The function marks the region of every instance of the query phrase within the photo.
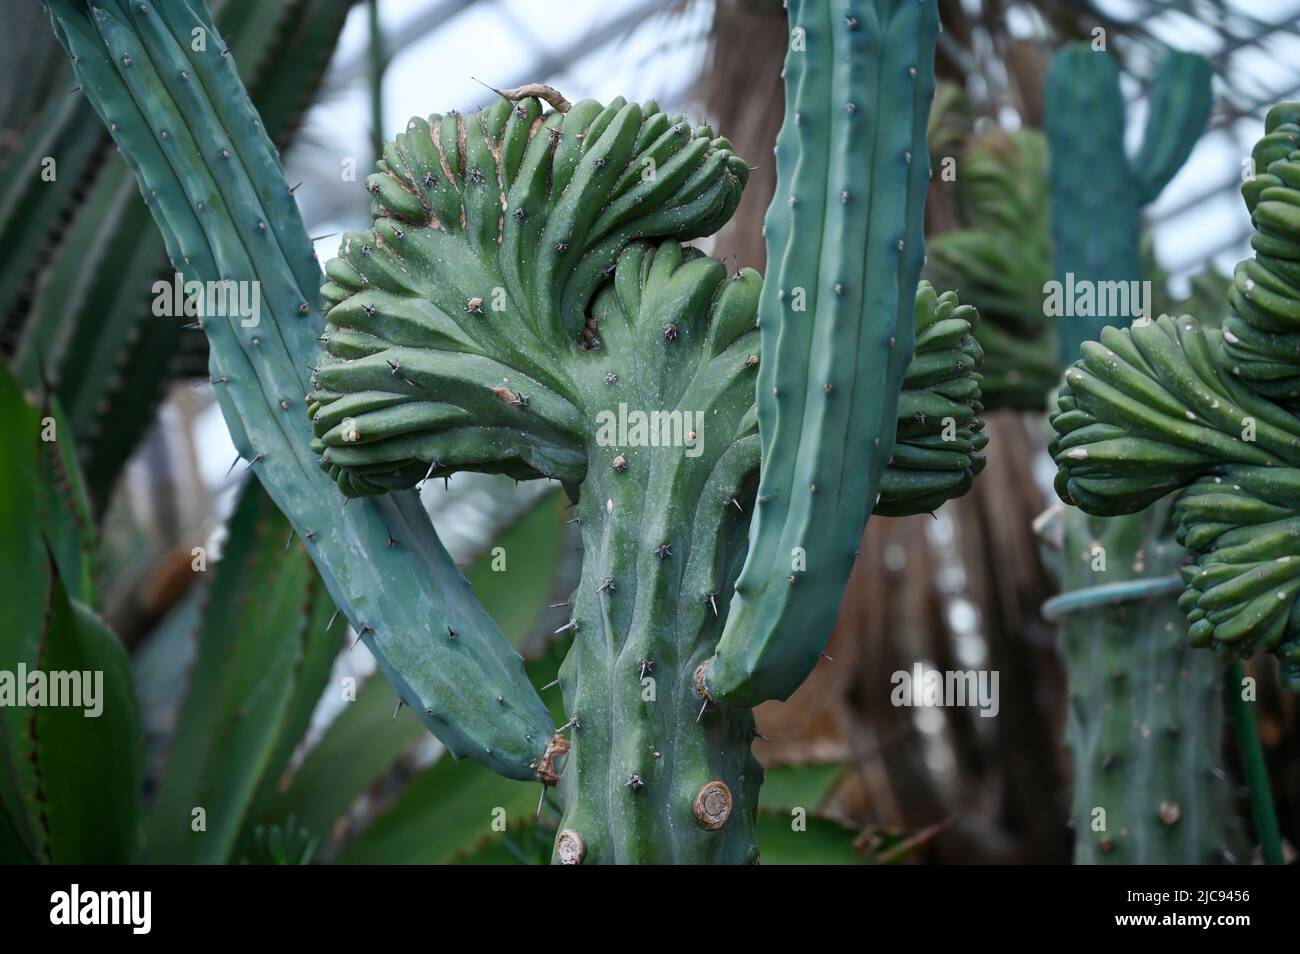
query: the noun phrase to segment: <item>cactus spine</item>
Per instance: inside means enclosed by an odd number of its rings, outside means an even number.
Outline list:
[[[786,113],[776,144],[777,190],[765,223],[770,272],[758,308],[764,343],[756,398],[764,464],[747,557],[716,656],[703,675],[703,690],[714,701],[745,705],[788,697],[813,667],[825,644],[893,448],[897,403],[913,348],[915,291],[924,253],[921,226],[929,169],[925,137],[933,91],[933,51],[939,26],[936,3],[911,0],[879,0],[839,5],[809,2],[790,3],[791,43],[785,63]]]

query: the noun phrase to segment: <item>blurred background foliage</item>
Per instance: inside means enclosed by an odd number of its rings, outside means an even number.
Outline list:
[[[153,316],[153,283],[173,274],[135,184],[75,84],[37,3],[16,4],[0,41],[0,357],[0,414],[23,425],[6,433],[0,489],[0,586],[40,642],[0,641],[0,668],[36,665],[105,669],[108,719],[93,739],[51,714],[5,709],[0,754],[0,858],[46,861],[544,863],[558,814],[537,787],[503,780],[470,763],[454,765],[396,699],[334,610],[298,540],[236,459],[208,386],[205,337],[182,318]],[[1217,317],[1223,278],[1245,253],[1248,225],[1235,190],[1267,106],[1300,90],[1300,3],[1130,0],[941,0],[940,89],[931,125],[932,162],[956,161],[957,181],[933,180],[926,222],[931,277],[980,306],[988,388],[997,392],[988,468],[971,494],[932,517],[872,520],[825,660],[794,698],[760,707],[757,752],[767,770],[759,827],[764,863],[1068,862],[1068,761],[1060,743],[1065,701],[1053,629],[1038,613],[1054,586],[1040,562],[1031,524],[1046,507],[1043,406],[1056,377],[1054,332],[1042,317],[1041,288],[1049,269],[1041,85],[1051,51],[1100,27],[1124,68],[1131,118],[1140,118],[1152,69],[1169,45],[1206,54],[1216,70],[1212,124],[1184,169],[1149,212],[1148,259],[1160,309]],[[779,0],[367,0],[210,0],[220,29],[277,146],[322,260],[335,253],[338,233],[369,217],[363,180],[381,139],[414,114],[477,108],[493,96],[485,87],[547,82],[571,97],[650,99],[708,122],[756,166],[738,215],[719,235],[697,244],[718,257],[763,268],[762,219],[773,190],[772,146],[781,121],[785,19]],[[422,495],[445,542],[542,687],[556,677],[562,607],[579,574],[578,543],[559,487],[477,475],[427,483]],[[971,709],[899,708],[890,703],[893,672],[925,668],[998,670],[1002,710],[991,720]],[[1295,704],[1261,678],[1260,722],[1284,832],[1294,843],[1300,824],[1300,741]],[[204,807],[206,832],[193,834],[193,806]],[[57,421],[57,442],[40,440],[47,419]]]

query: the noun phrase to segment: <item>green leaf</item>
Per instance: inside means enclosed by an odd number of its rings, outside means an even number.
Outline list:
[[[563,543],[562,515],[565,503],[565,494],[557,490],[547,494],[498,535],[491,549],[473,562],[466,575],[479,599],[512,645],[518,647],[531,632],[546,605],[551,593]],[[500,562],[494,554],[499,548]]]
[[[40,799],[50,844],[50,861],[57,864],[131,863],[138,853],[143,760],[140,719],[127,654],[116,638],[92,612],[70,600],[61,580],[56,577],[40,662],[49,684],[50,704],[35,709],[36,763],[40,776]],[[80,698],[55,700],[55,686],[66,674],[72,687],[80,681]]]
[[[787,810],[799,806],[811,811],[820,807],[829,795],[844,772],[844,766],[840,763],[771,766],[765,769],[763,784],[760,793],[760,807],[776,810]]]
[[[231,522],[225,551],[214,582],[185,699],[151,816],[146,844],[148,861],[159,863],[219,863],[230,859],[256,791],[268,768],[289,711],[308,624],[308,597],[312,571],[302,548],[296,544],[286,553],[288,524],[257,485],[250,482]],[[194,831],[191,823],[204,820],[203,830]]]
[[[50,563],[38,521],[33,519],[41,493],[36,448],[40,423],[10,374],[0,365],[0,415],[7,424],[0,430],[0,544],[0,605],[5,606],[5,624],[0,629],[0,671],[16,673],[20,665],[34,667],[38,664],[40,643],[52,582]],[[22,845],[22,857],[32,860],[44,858],[43,839],[36,797],[38,782],[32,758],[31,710],[4,705],[0,709],[0,808],[7,820],[0,828],[10,834],[0,836],[0,860],[14,860],[15,845]]]
[[[856,832],[828,819],[810,816],[803,819],[804,830],[795,830],[793,826],[796,820],[788,810],[783,812],[760,810],[757,822],[757,829],[761,860],[764,865],[847,864],[862,863],[854,849]]]
[[[39,413],[40,436],[36,446],[39,471],[39,518],[47,544],[53,553],[56,565],[72,597],[92,609],[98,602],[95,574],[95,556],[96,538],[94,520],[70,427],[56,399],[51,398],[48,407]]]
[[[534,815],[540,793],[539,785],[505,779],[472,762],[457,763],[443,756],[412,785],[394,807],[344,850],[339,862],[354,864],[441,864],[453,860],[458,853],[471,851],[483,842],[498,839],[501,833],[492,827],[524,821]]]
[[[267,815],[267,821],[280,821],[295,815],[301,827],[320,837],[327,835],[334,823],[360,795],[369,789],[407,748],[427,736],[427,731],[406,706],[395,712],[397,698],[390,683],[377,674],[365,683],[303,761],[286,792],[276,801]]]
[[[306,733],[317,705],[326,689],[333,664],[342,646],[347,626],[314,569],[310,575],[309,588],[311,611],[307,626],[301,635],[302,646],[294,676],[293,690],[277,743],[249,813],[249,825],[261,818],[274,798],[291,757]],[[245,839],[254,833],[250,830],[245,832]],[[295,821],[292,831],[298,831]],[[294,820],[288,817],[286,825]]]
[[[307,756],[287,790],[266,816],[277,821],[294,814],[305,829],[324,837],[358,796],[370,788],[405,750],[425,736],[425,729],[405,706],[393,717],[397,699],[388,681],[374,678],[367,681]],[[540,497],[498,536],[493,547],[477,557],[465,573],[483,604],[513,645],[517,645],[529,634],[549,599],[562,542],[563,494],[558,492]],[[536,687],[553,680],[559,664],[550,653],[545,661],[529,665],[529,678]],[[505,570],[493,570],[495,546],[504,549]]]

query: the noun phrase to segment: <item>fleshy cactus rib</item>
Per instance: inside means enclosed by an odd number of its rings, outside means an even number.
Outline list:
[[[245,328],[237,318],[208,318],[204,323],[210,341],[213,384],[236,446],[301,536],[336,601],[403,699],[457,757],[469,756],[510,777],[529,778],[554,729],[547,710],[525,676],[522,662],[469,591],[468,584],[442,548],[418,500],[410,494],[346,504],[310,450],[310,423],[300,406],[321,325],[315,304],[321,273],[275,154],[207,12],[197,0],[163,4],[97,0],[49,0],[52,21],[87,94],[137,177],[175,265],[188,279],[260,282],[263,308],[260,325]],[[207,37],[204,51],[193,49],[192,30]]]
[[[823,650],[893,447],[899,395],[913,348],[915,292],[923,257],[922,216],[929,171],[925,134],[934,87],[933,52],[939,26],[936,4],[911,0],[862,2],[839,5],[799,1],[790,5],[791,43],[785,64],[786,114],[776,145],[778,188],[765,223],[770,270],[759,307],[764,342],[757,403],[764,462],[748,555],[717,654],[703,675],[703,689],[715,701],[741,705],[786,698],[805,678]]]

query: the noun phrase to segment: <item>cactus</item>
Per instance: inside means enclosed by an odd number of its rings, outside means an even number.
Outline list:
[[[979,412],[983,409],[980,372],[984,354],[973,334],[979,314],[973,306],[959,303],[955,292],[937,293],[929,282],[921,281],[915,300],[916,347],[906,374],[899,404],[895,444],[873,513],[885,516],[902,516],[937,509],[944,501],[965,494],[986,463],[980,451],[988,444]]]
[[[522,661],[496,629],[439,543],[415,497],[405,493],[346,507],[310,450],[310,423],[297,404],[308,389],[309,365],[321,327],[315,308],[320,270],[270,143],[203,7],[61,0],[48,4],[55,27],[93,104],[112,132],[161,228],[174,266],[198,280],[259,281],[263,305],[262,324],[246,328],[235,320],[206,321],[215,391],[237,446],[306,544],[335,600],[409,706],[457,757],[469,755],[514,778],[535,778],[532,767],[554,730],[548,713],[524,674]],[[189,38],[196,28],[210,39],[204,51],[192,50]]]
[[[1059,434],[1051,447],[1058,465],[1057,493],[1092,513],[1131,513],[1142,509],[1158,496],[1186,488],[1178,502],[1179,540],[1200,556],[1196,567],[1183,571],[1188,586],[1179,603],[1188,614],[1192,643],[1213,646],[1226,659],[1268,650],[1278,654],[1283,685],[1300,690],[1300,636],[1292,619],[1300,590],[1290,564],[1300,554],[1291,531],[1300,471],[1300,428],[1287,382],[1297,359],[1286,329],[1299,294],[1286,281],[1300,228],[1287,211],[1298,192],[1286,180],[1299,155],[1300,129],[1292,121],[1300,107],[1284,103],[1269,110],[1265,134],[1252,152],[1258,174],[1241,188],[1253,220],[1255,257],[1238,265],[1222,330],[1206,329],[1190,316],[1142,324],[1108,334],[1069,371],[1052,423]]]
[[[1140,223],[1141,207],[1155,198],[1189,155],[1204,126],[1210,108],[1210,66],[1198,55],[1172,51],[1161,64],[1151,86],[1150,113],[1139,152],[1131,161],[1124,152],[1124,105],[1117,68],[1109,55],[1093,51],[1088,44],[1074,44],[1055,54],[1046,79],[1046,131],[1050,150],[1051,234],[1056,281],[1125,282],[1141,281]],[[1129,313],[1063,319],[1060,331],[1061,352],[1065,364],[1075,360],[1083,342],[1097,339],[1104,326],[1127,323]]]
[[[55,25],[91,97],[134,169],[176,264],[200,277],[259,281],[270,320],[255,328],[207,319],[213,383],[239,449],[303,539],[334,597],[406,701],[455,756],[470,756],[503,775],[558,786],[564,812],[553,855],[556,862],[756,861],[755,818],[761,770],[749,752],[754,722],[745,702],[786,694],[804,678],[823,642],[872,500],[896,513],[928,509],[965,490],[983,462],[975,311],[917,282],[936,9],[933,0],[856,2],[842,19],[810,3],[794,5],[788,88],[794,106],[781,143],[782,196],[768,219],[779,275],[767,290],[754,270],[736,271],[680,243],[716,231],[734,212],[749,171],[724,139],[647,104],[570,102],[545,87],[509,91],[482,113],[411,119],[368,177],[374,227],[344,236],[340,256],[325,266],[323,327],[313,306],[319,273],[269,146],[228,62],[190,50],[182,38],[211,24],[202,10],[107,0],[50,0]],[[557,730],[514,653],[464,587],[410,491],[425,479],[465,470],[559,480],[575,503],[584,545],[583,573],[562,630],[576,637],[558,678],[568,720]],[[811,543],[834,533],[837,544],[812,547],[807,585],[792,595],[778,557],[787,529]],[[732,609],[764,444],[769,506],[750,531],[749,607]],[[835,245],[820,277],[806,236]],[[776,487],[818,479],[816,501]],[[816,456],[798,455],[798,427],[816,435]],[[795,292],[809,296],[813,323],[792,312]],[[765,400],[764,373],[783,388],[781,400]],[[919,316],[922,343],[913,359],[913,316]],[[758,658],[751,672],[730,668],[742,656]],[[895,454],[900,413],[908,431]],[[954,446],[941,446],[951,416]],[[815,603],[815,618],[790,626]]]
[[[849,5],[849,16],[835,16],[825,3],[795,3],[789,8],[793,40],[785,65],[786,111],[776,146],[778,186],[765,223],[770,272],[759,304],[764,348],[756,398],[764,461],[748,553],[717,653],[700,677],[705,699],[738,705],[785,698],[803,681],[823,650],[892,450],[897,404],[914,342],[914,294],[924,253],[921,229],[929,166],[925,137],[934,84],[932,61],[939,20],[934,3],[880,2]]]
[[[1174,541],[1167,500],[1144,514],[1099,520],[1073,508],[1062,516],[1061,602],[1083,608],[1062,620],[1059,636],[1071,699],[1068,733],[1074,767],[1075,858],[1080,863],[1183,863],[1233,859],[1233,817],[1222,789],[1220,759],[1223,713],[1218,666],[1187,647],[1173,592],[1182,552]],[[1130,162],[1124,151],[1124,111],[1117,70],[1109,56],[1077,44],[1056,54],[1046,82],[1053,276],[1061,286],[1093,289],[1098,313],[1091,317],[1061,317],[1060,349],[1063,366],[1080,357],[1113,378],[1133,350],[1112,351],[1135,308],[1132,293],[1143,276],[1140,207],[1155,197],[1189,154],[1209,112],[1209,67],[1201,57],[1172,51],[1161,65],[1151,90],[1151,112],[1140,151]],[[1075,441],[1097,440],[1098,451],[1138,468],[1153,455],[1139,412],[1125,427],[1081,428],[1054,443],[1052,453],[1087,468],[1091,451],[1078,450]],[[1169,474],[1183,463],[1166,457],[1165,464],[1126,486],[1146,504],[1154,504],[1174,489]],[[1150,345],[1144,356],[1153,360],[1174,325],[1167,316],[1154,325],[1145,314],[1131,327],[1132,336]],[[1062,410],[1111,397],[1097,388],[1076,402],[1078,369],[1068,371],[1057,401]],[[1073,481],[1080,493],[1062,497],[1091,513],[1130,513],[1122,510],[1097,510],[1078,499],[1096,488],[1090,474]],[[1127,289],[1128,308],[1101,301],[1106,288]],[[1112,593],[1128,594],[1131,601],[1097,607]],[[1081,420],[1058,414],[1052,422],[1074,428]],[[1186,730],[1186,713],[1196,713],[1195,729]]]
[[[1057,552],[1048,555],[1058,567],[1064,594],[1047,604],[1044,614],[1060,619],[1059,646],[1070,679],[1066,737],[1075,773],[1071,815],[1077,863],[1186,864],[1244,861],[1242,828],[1233,810],[1233,791],[1222,765],[1221,666],[1211,654],[1185,650],[1186,623],[1169,593],[1185,554],[1169,537],[1170,502],[1157,503],[1149,521],[1066,518],[1062,507],[1050,512],[1045,531]],[[1116,564],[1114,554],[1133,554],[1134,565]],[[1103,555],[1110,555],[1100,573],[1093,564]]]
[[[977,308],[983,320],[974,333],[985,355],[982,386],[986,407],[1040,410],[1059,377],[1056,330],[1042,313],[1043,284],[1051,275],[1051,251],[1048,238],[1047,145],[1041,131],[1026,129],[1010,134],[994,129],[974,137],[961,155],[957,189],[958,206],[963,227],[928,240],[926,274],[940,286],[958,289],[965,300]]]

